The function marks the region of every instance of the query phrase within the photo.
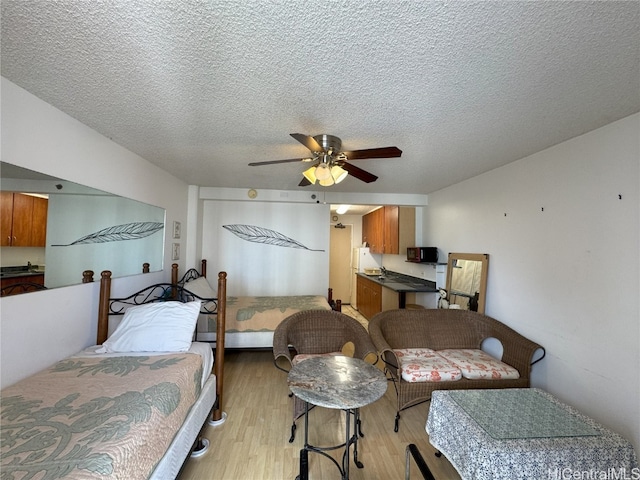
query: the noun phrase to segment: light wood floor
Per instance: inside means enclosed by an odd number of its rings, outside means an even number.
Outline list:
[[[226,423],[215,427],[208,426],[204,434],[210,440],[210,450],[202,457],[188,460],[180,476],[179,480],[243,480],[262,479],[266,480],[295,479],[299,468],[299,454],[304,438],[304,419],[299,419],[295,443],[288,443],[290,432],[292,408],[286,383],[286,374],[274,367],[272,351],[228,351],[225,360],[225,382],[223,398],[223,409],[227,414]],[[460,480],[459,475],[444,457],[436,458],[425,431],[429,402],[402,411],[399,433],[393,432],[396,398],[394,386],[390,381],[386,394],[378,401],[361,409],[362,429],[365,436],[359,440],[359,459],[365,466],[360,470],[350,461],[350,478],[354,480],[385,480],[405,478],[405,449],[410,442],[417,445],[437,480]],[[310,444],[323,446],[339,444],[344,440],[345,412],[315,407],[309,414]],[[339,478],[338,468],[329,460],[315,453],[309,453],[309,476],[311,480]],[[412,461],[411,478],[417,480],[422,478]],[[333,452],[334,458],[339,458],[339,453]]]

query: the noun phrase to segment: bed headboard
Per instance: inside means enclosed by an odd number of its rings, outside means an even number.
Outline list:
[[[199,271],[194,268],[187,270],[183,276],[178,280],[178,275],[177,264],[172,264],[172,283],[182,286],[186,283],[190,281],[194,280],[200,277],[206,277],[207,267],[207,262],[204,258],[201,262],[201,270]]]
[[[226,282],[227,276],[226,272],[219,272],[218,281],[217,298],[201,298],[184,288],[185,279],[190,277],[186,275],[178,282],[178,264],[172,264],[171,283],[160,283],[151,285],[126,297],[118,298],[112,298],[110,293],[111,289],[111,271],[104,271],[101,274],[98,320],[97,344],[101,344],[108,338],[109,316],[114,315],[124,315],[128,307],[157,302],[172,301],[187,301],[202,300],[202,314],[217,315],[217,325],[224,324],[226,309]]]

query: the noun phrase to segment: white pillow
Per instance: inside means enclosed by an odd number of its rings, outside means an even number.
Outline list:
[[[184,288],[196,295],[202,299],[212,299],[216,298],[217,294],[215,290],[211,286],[205,277],[200,277],[196,279],[185,283]]]
[[[184,303],[173,301],[152,303],[134,307],[127,309],[121,322],[113,333],[103,344],[97,353],[132,352],[180,352],[187,351],[190,347],[196,323],[200,311],[201,301],[196,301]]]

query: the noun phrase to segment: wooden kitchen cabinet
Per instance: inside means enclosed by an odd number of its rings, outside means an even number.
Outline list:
[[[416,211],[415,207],[400,206],[398,212],[398,254],[402,255],[406,255],[406,248],[416,246]]]
[[[45,199],[19,193],[2,191],[0,201],[2,218],[0,228],[0,246],[13,246],[44,247],[46,240],[46,228],[48,201]]]
[[[0,194],[0,246],[7,246],[11,245],[11,236],[13,216],[13,193],[2,191]]]
[[[415,207],[384,206],[367,214],[362,217],[362,223],[363,241],[368,243],[371,253],[396,254],[405,254],[407,246],[415,246]]]
[[[400,308],[399,292],[383,286],[362,276],[357,276],[357,302],[358,310],[365,318],[370,319],[376,314],[382,311],[396,309]],[[415,303],[416,297],[416,293],[405,293],[405,303]]]
[[[23,284],[26,282],[38,285],[44,285],[44,273],[39,275],[19,276],[20,277],[2,278],[0,281],[0,288],[5,289],[3,288],[8,287],[11,285]],[[29,291],[35,291],[33,287],[26,290],[19,288],[14,288],[2,293],[2,296],[8,296],[20,294]]]
[[[371,253],[383,253],[384,243],[384,206],[367,214],[362,217],[362,222],[363,242],[366,242],[369,248]]]
[[[365,318],[369,319],[382,310],[382,286],[362,276],[357,276],[357,300],[358,310]]]
[[[48,199],[37,197],[33,197],[32,238],[32,246],[39,247],[45,247],[46,245],[47,219],[48,211]]]
[[[384,238],[383,253],[388,254],[399,254],[399,241],[398,229],[399,223],[399,206],[384,206]]]

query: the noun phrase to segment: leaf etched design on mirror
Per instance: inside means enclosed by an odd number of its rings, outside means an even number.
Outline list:
[[[136,222],[132,223],[110,227],[98,231],[80,238],[68,244],[53,244],[50,246],[69,246],[93,243],[100,243],[120,241],[140,239],[153,234],[163,229],[164,224],[160,222]]]

